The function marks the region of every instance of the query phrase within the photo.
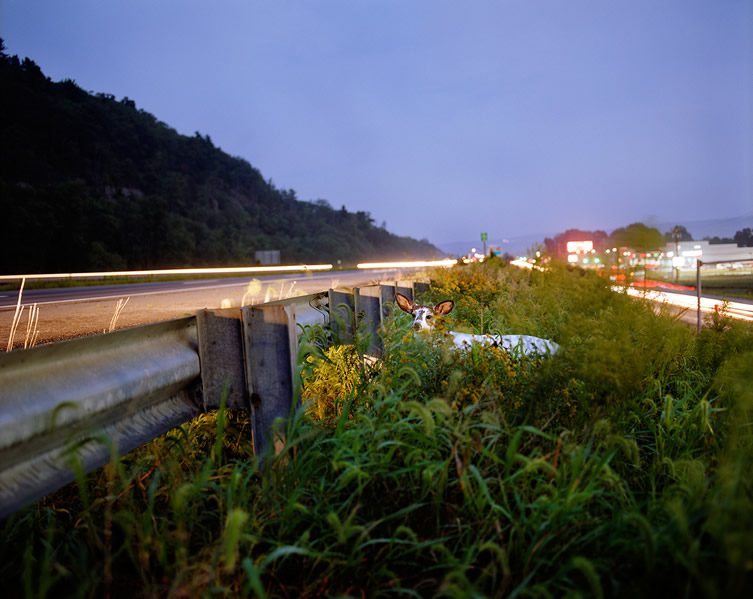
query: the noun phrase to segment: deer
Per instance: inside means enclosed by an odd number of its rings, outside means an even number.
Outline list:
[[[529,335],[485,335],[463,333],[452,331],[446,331],[445,334],[451,337],[454,347],[460,350],[470,349],[474,343],[484,346],[498,347],[515,355],[533,355],[546,356],[555,354],[559,349],[559,345],[553,341]],[[413,316],[413,327],[415,331],[424,332],[430,332],[441,317],[450,313],[454,307],[454,300],[442,300],[433,307],[417,304],[404,295],[398,292],[395,296],[396,303],[403,311]]]

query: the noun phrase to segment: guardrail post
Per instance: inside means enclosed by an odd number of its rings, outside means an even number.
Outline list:
[[[221,396],[226,393],[226,407],[248,409],[248,396],[245,380],[243,343],[239,309],[235,308],[226,310],[201,310],[196,313],[198,345],[200,359],[204,409],[207,410],[219,407]]]
[[[381,321],[389,314],[389,310],[388,306],[394,303],[396,286],[394,285],[389,285],[381,284],[380,289]]]
[[[336,339],[342,344],[351,344],[353,341],[355,325],[354,309],[355,305],[354,294],[352,293],[330,289],[329,298],[330,326]]]
[[[381,311],[382,319],[389,314],[389,310],[388,306],[394,303],[396,293],[400,293],[412,300],[414,299],[414,291],[416,284],[409,282],[410,286],[406,286],[404,281],[402,286],[399,281],[396,281],[394,285],[380,284]],[[428,284],[425,288],[428,289]]]
[[[282,435],[284,431],[279,420],[286,420],[295,408],[293,388],[294,362],[297,346],[294,320],[283,305],[268,304],[244,307],[241,311],[246,358],[245,362],[246,378],[250,400],[252,419],[253,443],[256,455],[261,457],[267,451],[273,448],[277,451],[282,447]]]
[[[423,294],[428,292],[430,288],[430,284],[425,282],[413,282],[413,288],[414,294]]]
[[[369,356],[380,356],[383,351],[383,345],[378,333],[382,321],[380,289],[377,285],[368,287],[358,288],[354,290],[354,296],[356,327],[362,329],[362,332],[369,336],[369,344],[366,351]]]
[[[412,281],[407,283],[411,286],[406,286],[399,284],[402,282],[396,281],[395,291],[400,293],[412,300],[414,299],[414,290]],[[394,302],[394,293],[392,299]],[[403,281],[402,283],[405,284],[407,282]]]

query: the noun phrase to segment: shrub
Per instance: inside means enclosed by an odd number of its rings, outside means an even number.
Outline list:
[[[353,345],[340,345],[329,347],[317,361],[311,354],[305,358],[307,365],[311,367],[304,370],[304,376],[302,392],[302,398],[305,402],[309,402],[309,408],[319,420],[330,420],[337,417],[341,413],[342,403],[356,397],[356,391],[361,379],[364,366],[362,357]]]

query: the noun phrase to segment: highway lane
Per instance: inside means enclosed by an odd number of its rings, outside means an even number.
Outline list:
[[[366,284],[380,280],[394,280],[412,274],[396,269],[382,269],[374,271],[334,271],[255,276],[230,277],[222,278],[116,284],[38,289],[24,289],[22,303],[43,305],[47,304],[115,299],[127,297],[219,289],[247,288],[252,281],[257,281],[262,289],[273,288],[282,285],[283,291],[287,285],[296,282],[297,287],[314,287],[316,291],[336,285],[352,286]],[[19,294],[14,291],[0,292],[0,310],[15,309]]]
[[[194,289],[203,289],[221,284],[221,279],[160,282],[108,285],[93,285],[89,286],[36,289],[24,289],[22,303],[40,305],[84,301],[102,300],[130,296],[149,294],[171,293]],[[0,310],[15,309],[18,298],[17,292],[3,292],[0,296]],[[247,283],[251,277],[223,279],[222,283],[232,287]]]
[[[110,330],[118,303],[128,301],[114,324],[117,329],[190,315],[203,308],[215,309],[262,303],[296,295],[305,295],[339,287],[349,287],[416,278],[416,269],[384,269],[380,270],[336,271],[210,279],[30,290],[24,290],[22,304],[26,306],[14,338],[14,347],[23,346],[30,312],[29,306],[36,304],[39,310],[37,329],[40,343],[105,332]],[[4,350],[8,342],[11,325],[18,298],[17,292],[2,292],[0,299],[0,351]]]

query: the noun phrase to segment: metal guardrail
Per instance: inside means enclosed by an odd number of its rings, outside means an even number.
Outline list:
[[[33,349],[0,354],[0,519],[75,479],[74,462],[88,472],[111,461],[113,453],[121,455],[206,411],[217,407],[224,392],[228,407],[251,410],[254,451],[259,455],[275,446],[275,421],[287,418],[295,407],[293,394],[298,336],[302,326],[322,322],[336,328],[340,340],[346,343],[359,323],[365,325],[374,338],[370,353],[380,353],[377,330],[397,289],[408,296],[427,287],[422,283],[363,287],[347,291],[337,290],[237,309],[199,311],[196,316],[41,346]]]

